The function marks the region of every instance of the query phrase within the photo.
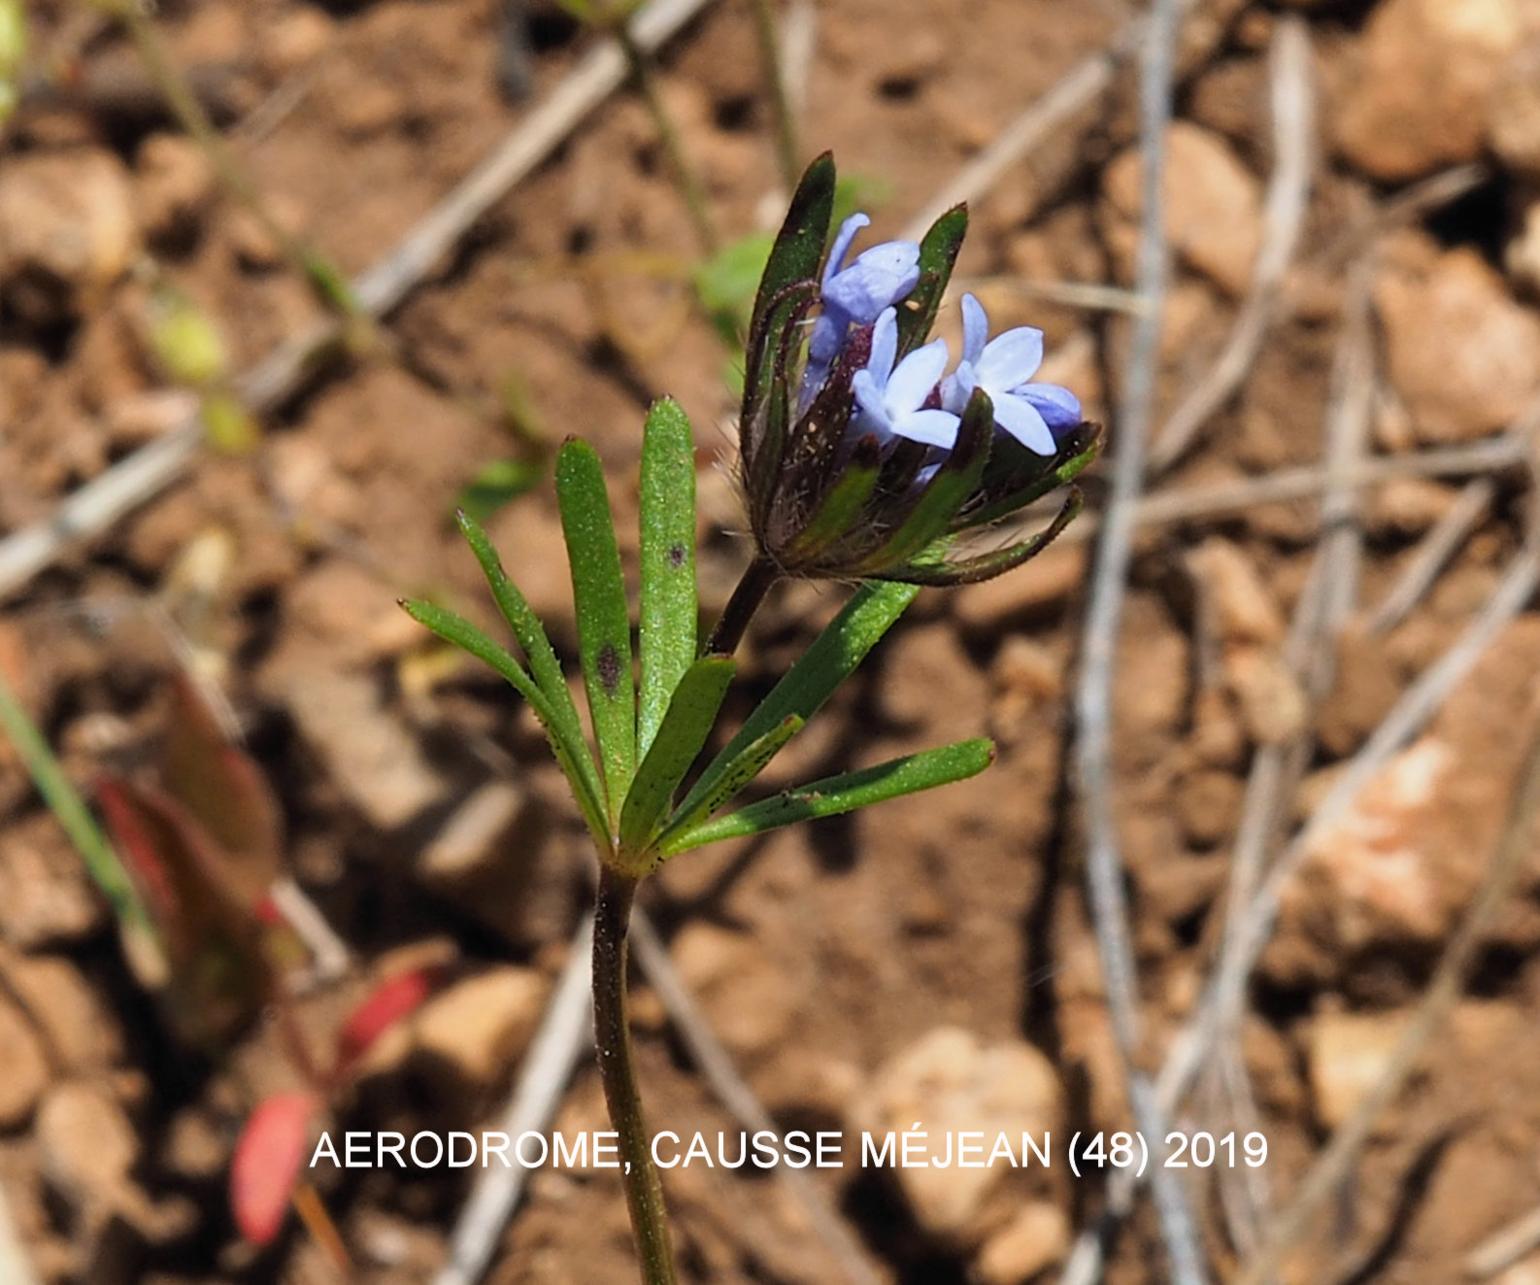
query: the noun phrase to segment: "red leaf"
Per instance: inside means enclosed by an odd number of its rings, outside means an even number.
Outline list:
[[[261,1247],[271,1242],[281,1230],[307,1149],[312,1123],[322,1103],[314,1094],[297,1092],[272,1095],[261,1102],[249,1116],[235,1147],[230,1174],[230,1203],[239,1232],[248,1242]]]
[[[411,1014],[428,998],[441,982],[444,973],[441,968],[429,966],[407,970],[383,980],[355,1007],[341,1026],[338,1036],[335,1075],[339,1078],[349,1072],[370,1046],[394,1024]]]

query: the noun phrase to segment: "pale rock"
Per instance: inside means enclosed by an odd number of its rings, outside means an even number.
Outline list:
[[[154,238],[172,236],[187,229],[206,206],[214,189],[214,177],[207,155],[196,142],[182,134],[158,133],[150,136],[141,145],[136,156],[135,207],[138,221],[147,236]]]
[[[267,223],[247,208],[237,207],[230,212],[227,226],[231,246],[238,260],[244,267],[260,270],[274,268],[283,262],[284,250]],[[281,193],[267,193],[264,200],[268,218],[287,234],[296,234],[302,229],[304,218],[303,207],[293,198]]]
[[[1402,182],[1452,164],[1475,160],[1480,155],[1495,75],[1523,38],[1523,0],[1386,0],[1373,9],[1359,45],[1358,63],[1347,76],[1343,101],[1335,116],[1336,144],[1351,162],[1376,179]]]
[[[889,1059],[876,1073],[856,1109],[856,1126],[880,1135],[922,1129],[935,1149],[944,1148],[947,1135],[982,1134],[985,1156],[1000,1135],[1012,1139],[1013,1151],[1019,1152],[1023,1133],[1035,1138],[1058,1129],[1063,1111],[1062,1090],[1052,1065],[1038,1049],[1020,1039],[985,1045],[973,1032],[957,1027],[937,1027]],[[992,1165],[938,1167],[895,1164],[890,1171],[921,1228],[934,1235],[958,1242],[975,1242],[986,1231],[986,1202],[1010,1174],[1023,1172],[1003,1161]]]
[[[307,572],[292,586],[285,601],[289,621],[325,644],[328,657],[338,664],[359,665],[399,654],[422,641],[422,627],[401,609],[389,587],[375,574],[351,560],[338,557],[327,560]]]
[[[1261,240],[1261,202],[1259,182],[1221,137],[1189,121],[1176,121],[1169,127],[1164,181],[1167,230],[1173,252],[1233,297],[1246,293]],[[1131,227],[1137,223],[1141,205],[1142,159],[1138,148],[1130,148],[1115,158],[1107,168],[1103,179],[1106,196]]]
[[[217,1177],[228,1165],[232,1148],[232,1139],[229,1131],[206,1107],[185,1107],[173,1116],[161,1146],[160,1159],[174,1174],[195,1180],[209,1180]]]
[[[1199,590],[1213,607],[1215,615],[1214,623],[1221,639],[1228,643],[1275,643],[1283,637],[1284,622],[1276,602],[1252,562],[1238,546],[1222,539],[1211,538],[1194,551],[1190,558],[1193,574]]]
[[[1384,329],[1390,378],[1410,412],[1417,440],[1428,445],[1468,441],[1509,426],[1525,410],[1540,383],[1540,321],[1534,312],[1510,299],[1500,278],[1473,249],[1465,248],[1429,255],[1427,244],[1402,243],[1409,252],[1385,266],[1374,285],[1374,299]]]
[[[1408,477],[1391,479],[1373,490],[1368,499],[1364,522],[1372,534],[1414,537],[1424,533],[1439,522],[1448,512],[1455,500],[1454,488],[1428,479]]]
[[[985,1243],[974,1263],[975,1274],[982,1285],[1021,1285],[1062,1261],[1069,1249],[1071,1229],[1066,1214],[1056,1205],[1046,1202],[1034,1202],[1023,1207],[1004,1228]]]
[[[96,932],[107,919],[106,905],[86,874],[82,864],[50,813],[37,813],[8,827],[4,860],[0,862],[0,937],[10,945],[30,949],[79,940]]]
[[[447,787],[407,728],[383,706],[374,679],[362,674],[317,670],[293,671],[281,684],[282,694],[303,740],[322,763],[346,798],[378,829],[390,830],[408,822],[441,799]]]
[[[123,1051],[122,1024],[70,960],[60,956],[18,955],[0,959],[5,979],[23,1003],[47,1045],[57,1069],[72,1073],[102,1070],[121,1061]]]
[[[1540,200],[1532,200],[1520,212],[1515,222],[1515,228],[1504,249],[1504,265],[1508,274],[1521,289],[1531,297],[1540,296]]]
[[[751,936],[699,920],[685,925],[670,948],[681,979],[704,1005],[717,1032],[730,1049],[744,1055],[759,1053],[776,1046],[793,1024],[799,987],[772,964],[759,943]]]
[[[1086,575],[1088,549],[1083,543],[1053,546],[1011,573],[980,583],[959,588],[949,597],[956,619],[966,632],[989,635],[1029,618],[1060,608],[1078,590]]]
[[[138,1160],[140,1148],[137,1134],[116,1099],[95,1082],[75,1080],[52,1087],[37,1114],[36,1133],[42,1171],[47,1181],[73,1205],[94,1208],[119,1206],[132,1191],[129,1173]]]
[[[1064,664],[1053,652],[1041,644],[1016,634],[1006,638],[990,669],[990,676],[993,692],[988,706],[992,733],[1009,744],[1017,740],[1036,711],[1060,697],[1064,681]]]
[[[93,147],[10,156],[0,171],[0,281],[12,307],[30,320],[47,322],[78,314],[85,303],[123,275],[138,247],[138,232],[133,213],[131,187],[126,169],[114,154]]]
[[[1175,810],[1184,834],[1193,845],[1205,848],[1215,845],[1232,832],[1238,819],[1243,788],[1238,777],[1227,771],[1202,770],[1184,777],[1175,797]]]
[[[546,979],[533,969],[502,965],[459,982],[430,999],[412,1019],[415,1047],[447,1064],[463,1084],[478,1092],[492,1087],[511,1073],[513,1062],[528,1041],[540,1017],[548,987]]]
[[[1490,1285],[1540,1285],[1540,1253],[1535,1253],[1524,1258],[1508,1267],[1497,1275],[1491,1278]]]
[[[443,826],[423,848],[417,864],[418,873],[430,884],[456,886],[483,873],[487,864],[505,858],[504,839],[517,824],[528,805],[525,795],[512,784],[501,781],[490,781],[476,790],[452,813]]]
[[[1276,651],[1258,646],[1236,646],[1224,658],[1224,678],[1236,700],[1242,719],[1251,738],[1259,744],[1278,744],[1291,738],[1303,728],[1308,712],[1307,703],[1297,677]]]
[[[1314,1017],[1307,1031],[1307,1068],[1315,1118],[1326,1129],[1335,1129],[1343,1123],[1371,1090],[1381,1081],[1410,1017],[1404,1013],[1327,1013]]]
[[[1492,149],[1506,166],[1528,180],[1540,180],[1540,40],[1532,37],[1521,50],[1507,62],[1500,72],[1493,90],[1490,112],[1489,140]]]
[[[0,1061],[4,1066],[4,1074],[0,1076],[0,1128],[14,1129],[24,1124],[30,1117],[49,1082],[51,1074],[43,1049],[36,1032],[21,1010],[0,991]]]

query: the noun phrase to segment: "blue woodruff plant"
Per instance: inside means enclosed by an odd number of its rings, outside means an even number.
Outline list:
[[[728,809],[893,624],[923,585],[955,585],[1001,575],[1039,552],[1079,510],[1073,486],[1044,532],[982,553],[968,547],[970,537],[1070,481],[1095,458],[1101,437],[1068,389],[1030,381],[1042,358],[1042,332],[1022,326],[989,339],[983,307],[963,296],[964,353],[950,374],[945,340],[927,341],[968,223],[963,206],[943,214],[919,244],[888,241],[846,262],[865,215],[847,218],[826,254],[834,199],[835,165],[825,154],[804,175],[766,263],[748,330],[738,472],[755,553],[713,632],[699,647],[695,567],[695,452],[692,426],[676,402],[659,400],[644,425],[641,468],[639,670],[633,674],[632,625],[602,468],[591,446],[570,438],[558,454],[555,483],[571,570],[582,671],[597,756],[592,754],[559,661],[540,622],[506,574],[483,529],[463,513],[458,520],[523,655],[521,660],[463,619],[425,601],[402,604],[423,625],[491,665],[526,699],[543,727],[597,848],[600,870],[594,933],[595,1040],[606,1099],[625,1163],[627,1197],[645,1281],[675,1280],[662,1194],[642,1119],[625,1014],[625,936],[637,883],[667,860],[708,843],[836,814],[972,776],[990,765],[994,747],[984,738],[928,750]],[[844,609],[685,788],[693,766],[710,738],[735,670],[732,654],[769,589],[782,577],[838,579],[860,585]]]

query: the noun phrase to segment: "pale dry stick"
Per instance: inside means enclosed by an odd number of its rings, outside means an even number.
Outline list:
[[[1256,259],[1249,292],[1219,359],[1169,416],[1150,448],[1149,470],[1163,472],[1189,449],[1203,426],[1241,387],[1259,354],[1266,334],[1278,313],[1284,277],[1296,253],[1309,199],[1315,147],[1315,117],[1310,44],[1306,23],[1299,15],[1287,15],[1277,23],[1269,57],[1274,165],[1265,202],[1261,246]]]
[[[1327,486],[1322,503],[1323,534],[1313,559],[1310,574],[1295,611],[1283,659],[1299,680],[1307,710],[1313,714],[1330,691],[1336,671],[1334,644],[1356,603],[1362,552],[1362,533],[1356,521],[1357,497],[1348,479],[1368,440],[1374,390],[1368,260],[1357,267],[1349,284],[1346,324],[1334,358],[1326,419],[1324,458]],[[1236,947],[1242,916],[1261,880],[1268,851],[1274,846],[1296,791],[1316,748],[1309,716],[1287,741],[1258,747],[1249,773],[1231,863],[1220,964]],[[1249,1078],[1237,1043],[1238,1013],[1216,1035],[1223,1052],[1219,1064],[1233,1071],[1229,1084],[1245,1083],[1245,1099],[1229,1094],[1233,1121],[1249,1097]],[[1222,1171],[1219,1179],[1240,1178],[1251,1195],[1261,1195],[1262,1174],[1248,1167]],[[1258,1225],[1240,1226],[1241,1242],[1255,1244]],[[1227,1207],[1244,1209],[1246,1202],[1232,1200]]]
[[[659,998],[696,1065],[718,1099],[743,1128],[752,1133],[766,1131],[779,1137],[781,1131],[742,1075],[684,983],[650,920],[639,910],[634,913],[631,928],[633,958]],[[847,1281],[873,1285],[879,1280],[859,1242],[805,1171],[778,1164],[773,1172],[801,1207],[813,1229],[827,1245]]]
[[[1477,1279],[1484,1279],[1496,1275],[1540,1246],[1540,1207],[1509,1223],[1484,1240],[1466,1256],[1464,1267],[1467,1275]]]
[[[1502,629],[1528,605],[1540,583],[1540,523],[1533,523],[1524,547],[1514,558],[1479,615],[1438,660],[1429,666],[1403,694],[1340,775],[1306,827],[1291,842],[1272,868],[1247,913],[1232,966],[1236,976],[1214,978],[1209,991],[1244,994],[1246,978],[1268,939],[1279,908],[1281,892],[1323,830],[1337,823],[1380,769],[1432,718],[1452,690],[1466,677]],[[1188,1092],[1210,1055],[1218,1002],[1204,1002],[1171,1043],[1155,1085],[1162,1108],[1173,1111]],[[1102,1241],[1110,1225],[1127,1215],[1140,1179],[1123,1169],[1110,1179],[1102,1225],[1081,1233],[1061,1279],[1062,1285],[1087,1285],[1099,1277]],[[1540,417],[1533,409],[1515,434],[1532,432]]]
[[[1027,298],[1084,310],[1115,312],[1137,317],[1145,311],[1145,305],[1137,292],[1117,286],[1088,282],[1059,281],[1021,278],[1006,275],[953,279],[948,291],[991,289],[1008,289]]]
[[[608,41],[588,53],[543,103],[518,124],[483,162],[413,227],[398,247],[353,282],[353,293],[364,310],[376,318],[393,310],[486,211],[554,152],[561,142],[603,101],[624,83],[628,71],[622,52]],[[51,516],[0,541],[0,598],[15,592],[75,543],[95,536],[179,478],[199,455],[204,434],[199,420],[192,419],[133,453],[64,499]],[[238,394],[255,414],[270,410],[302,384],[320,355],[338,339],[338,325],[326,320],[281,345],[236,383]],[[653,0],[632,19],[631,34],[641,49],[652,51],[676,33],[712,0]]]
[[[1111,490],[1092,579],[1075,703],[1074,775],[1086,837],[1086,885],[1106,990],[1109,1016],[1134,1117],[1150,1151],[1151,1186],[1172,1280],[1182,1285],[1207,1279],[1197,1231],[1179,1175],[1165,1166],[1166,1121],[1138,1059],[1141,1041],[1137,969],[1132,947],[1111,781],[1112,693],[1117,641],[1133,547],[1133,515],[1144,480],[1146,441],[1153,406],[1169,259],[1165,221],[1165,143],[1172,110],[1175,51],[1181,11],[1177,0],[1153,0],[1140,59],[1140,127],[1143,170],[1137,286],[1147,310],[1137,319],[1121,392]]]
[[[1369,617],[1366,627],[1370,634],[1384,634],[1398,626],[1424,598],[1446,566],[1488,513],[1497,489],[1491,478],[1481,477],[1467,483],[1453,504],[1421,541],[1401,575]]]
[[[0,1186],[0,1279],[11,1285],[38,1285],[40,1279],[28,1254],[12,1213],[8,1194]]]
[[[791,0],[784,12],[781,28],[781,51],[782,75],[787,101],[794,120],[805,111],[817,41],[818,14],[814,0]]]
[[[1270,1228],[1261,1249],[1239,1276],[1240,1285],[1261,1285],[1272,1280],[1283,1257],[1302,1238],[1316,1209],[1338,1189],[1382,1113],[1404,1088],[1428,1042],[1444,1022],[1463,991],[1485,936],[1530,853],[1536,815],[1540,810],[1540,735],[1538,731],[1530,741],[1519,773],[1507,819],[1484,879],[1440,958],[1430,984],[1377,1081],[1336,1130]],[[1540,494],[1531,499],[1540,505]]]
[[[592,1036],[590,966],[593,919],[588,913],[574,933],[566,963],[521,1066],[518,1082],[498,1128],[513,1140],[526,1133],[545,1133]],[[506,1223],[524,1192],[530,1170],[518,1164],[481,1170],[451,1235],[447,1262],[433,1278],[433,1285],[475,1285],[488,1271]]]

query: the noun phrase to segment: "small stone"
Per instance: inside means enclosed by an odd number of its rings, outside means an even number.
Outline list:
[[[1308,711],[1304,695],[1296,676],[1275,651],[1260,647],[1237,647],[1226,656],[1224,666],[1225,680],[1235,697],[1248,733],[1258,744],[1279,744],[1295,736],[1304,726]]]
[[[375,828],[387,831],[403,825],[443,798],[446,786],[402,722],[383,707],[374,679],[365,675],[335,671],[306,670],[290,674],[282,684],[282,694],[303,740],[325,767],[341,791]]]
[[[1508,296],[1499,277],[1473,249],[1463,248],[1429,256],[1426,243],[1402,242],[1411,252],[1398,262],[1388,263],[1375,283],[1374,298],[1385,331],[1390,380],[1412,416],[1416,438],[1426,445],[1464,442],[1510,426],[1524,411],[1540,385],[1540,318]]]
[[[128,1199],[133,1188],[128,1175],[139,1158],[138,1136],[116,1099],[94,1081],[68,1081],[50,1090],[37,1116],[36,1136],[40,1152],[40,1167],[47,1181],[76,1207],[117,1207]]]
[[[1528,180],[1540,180],[1540,40],[1532,40],[1507,62],[1498,77],[1490,104],[1489,121],[1490,142],[1492,149],[1506,166]]]
[[[1059,1127],[1063,1094],[1051,1063],[1037,1048],[1018,1039],[986,1045],[971,1031],[953,1027],[937,1027],[891,1058],[875,1072],[867,1093],[859,1099],[857,1126],[882,1134],[919,1129],[938,1145],[951,1134],[974,1133],[984,1138],[985,1156],[997,1137],[1007,1136],[1019,1151],[1023,1133],[1037,1139]],[[919,1225],[930,1234],[960,1241],[976,1240],[984,1229],[979,1224],[989,1198],[1009,1174],[1023,1171],[1001,1162],[975,1167],[906,1166],[896,1162],[891,1172]],[[1018,1164],[1031,1165],[1033,1157],[1017,1155]]]
[[[7,831],[5,858],[0,864],[0,938],[24,950],[77,941],[95,933],[107,920],[106,906],[89,879],[80,860],[50,813],[37,813],[12,824]]]
[[[1014,743],[1022,734],[1036,712],[1059,697],[1062,691],[1064,665],[1049,648],[1017,634],[1005,640],[990,670],[993,696],[988,705],[992,733],[1007,743]]]
[[[1399,696],[1401,688],[1384,640],[1351,627],[1343,633],[1338,644],[1336,674],[1332,691],[1320,706],[1317,719],[1317,736],[1323,747],[1334,757],[1345,757],[1355,751],[1374,730]]]
[[[422,627],[403,611],[378,576],[351,560],[339,557],[326,560],[306,573],[292,586],[285,601],[290,622],[324,644],[328,657],[338,664],[356,666],[400,654],[422,641]]]
[[[1337,144],[1350,161],[1375,179],[1404,182],[1445,166],[1475,160],[1481,152],[1495,73],[1515,51],[1523,35],[1519,0],[1387,0],[1373,8],[1358,48],[1359,61],[1346,78],[1345,93],[1335,118]]]
[[[1409,1019],[1406,1013],[1323,1013],[1310,1022],[1307,1037],[1307,1064],[1315,1118],[1324,1128],[1333,1129],[1341,1125],[1382,1078]]]
[[[1191,554],[1191,566],[1200,591],[1212,604],[1219,635],[1224,642],[1275,643],[1282,638],[1284,631],[1283,619],[1276,603],[1250,559],[1235,544],[1216,538],[1207,541]]]
[[[503,965],[464,980],[428,1000],[413,1020],[415,1047],[447,1064],[466,1087],[479,1092],[489,1089],[510,1075],[517,1055],[523,1049],[539,1020],[548,986],[544,976],[531,969]]]
[[[1227,772],[1207,770],[1194,773],[1184,778],[1178,789],[1175,802],[1178,819],[1188,840],[1197,847],[1210,848],[1232,833],[1237,822],[1244,788],[1237,777]]]
[[[733,931],[702,921],[686,924],[672,943],[672,954],[681,979],[706,1007],[717,1032],[730,1049],[741,1054],[759,1053],[778,1045],[791,1026],[795,1013],[798,988],[772,964],[760,945],[748,934]]]
[[[177,1112],[173,1117],[161,1148],[161,1160],[170,1171],[181,1177],[196,1180],[206,1180],[218,1176],[228,1165],[232,1148],[232,1139],[228,1130],[204,1108],[188,1107]]]
[[[1083,544],[1055,545],[1017,570],[985,582],[960,588],[950,598],[957,622],[965,632],[990,635],[1022,621],[1060,609],[1082,584],[1087,568],[1087,547]]]
[[[30,1117],[51,1078],[50,1069],[36,1032],[20,1009],[0,992],[0,1058],[6,1070],[0,1077],[0,1128],[13,1129],[23,1125]]]
[[[195,141],[181,134],[159,133],[150,136],[140,146],[136,158],[135,208],[140,226],[150,238],[172,237],[187,232],[207,205],[214,188],[214,178],[207,156]]]
[[[1504,265],[1508,274],[1522,291],[1531,297],[1540,296],[1540,199],[1529,202],[1517,216],[1515,230],[1505,246]]]
[[[1455,490],[1447,485],[1421,478],[1395,478],[1376,488],[1369,498],[1364,518],[1365,524],[1371,533],[1378,536],[1414,537],[1425,533],[1446,515],[1455,500]]]
[[[1220,136],[1188,121],[1173,122],[1167,135],[1165,195],[1168,234],[1173,250],[1187,263],[1233,297],[1243,295],[1248,288],[1261,238],[1261,202],[1259,182]],[[1142,160],[1139,148],[1130,148],[1115,158],[1105,171],[1103,182],[1108,199],[1130,226],[1137,223],[1141,206]]]
[[[56,1069],[73,1073],[103,1070],[121,1061],[123,1052],[122,1024],[69,959],[56,956],[20,955],[0,961],[6,981],[26,1008],[48,1048]]]
[[[78,315],[87,301],[121,277],[139,246],[128,173],[113,153],[91,147],[57,151],[9,156],[0,176],[0,281],[11,307],[31,321],[46,323]]]
[[[249,269],[262,270],[274,268],[283,262],[285,252],[267,225],[248,209],[237,207],[229,213],[228,230],[231,246],[240,263]],[[303,227],[304,211],[294,199],[281,193],[271,193],[265,197],[265,207],[270,218],[283,230],[292,233]]]
[[[985,1243],[974,1264],[978,1279],[984,1285],[1021,1285],[1063,1260],[1069,1248],[1071,1230],[1065,1213],[1058,1206],[1045,1202],[1036,1202],[1023,1207],[1009,1224]]]

